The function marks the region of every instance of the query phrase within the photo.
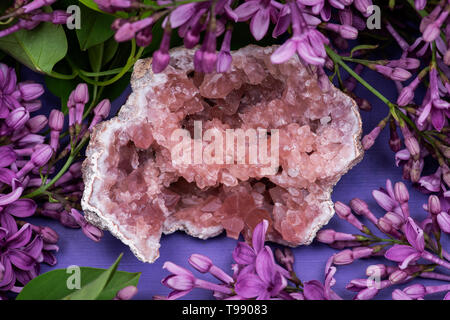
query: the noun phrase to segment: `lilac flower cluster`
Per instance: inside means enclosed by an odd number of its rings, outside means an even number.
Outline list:
[[[229,275],[217,266],[206,256],[199,254],[192,254],[188,261],[190,265],[200,273],[209,273],[221,282],[220,284],[215,283],[198,278],[190,271],[171,262],[166,262],[163,267],[168,270],[171,274],[162,280],[162,284],[173,290],[167,297],[155,295],[154,299],[177,299],[187,294],[196,288],[204,289],[212,291],[215,298],[223,300],[243,300],[250,299],[267,300],[271,299],[296,300],[311,300],[338,297],[331,289],[334,282],[333,275],[335,271],[334,267],[330,266],[327,271],[327,276],[324,285],[318,281],[313,280],[302,283],[297,276],[294,270],[294,256],[290,249],[285,247],[284,251],[277,249],[274,254],[270,247],[264,245],[268,224],[268,220],[264,220],[254,227],[251,246],[244,242],[239,242],[233,252],[233,258],[235,262],[232,266],[233,274]]]
[[[52,110],[48,119],[43,115],[31,115],[42,107],[39,98],[44,92],[42,85],[31,82],[17,82],[15,70],[0,63],[0,90],[1,94],[0,105],[0,292],[19,292],[22,286],[39,274],[40,263],[55,264],[56,260],[52,252],[57,250],[58,234],[48,227],[35,226],[20,220],[37,214],[59,220],[64,226],[82,229],[85,234],[94,241],[99,241],[102,235],[101,231],[89,224],[77,210],[82,193],[81,166],[80,162],[69,165],[77,156],[77,152],[88,139],[90,130],[109,114],[110,104],[107,100],[100,102],[93,110],[93,115],[89,125],[83,123],[83,115],[89,98],[87,84],[80,84],[73,92],[68,102],[69,112],[69,141],[63,138],[64,114],[58,110]],[[66,158],[67,171],[54,172],[56,163]],[[48,137],[44,129],[48,126],[50,130]],[[66,147],[60,147],[61,142],[67,142]],[[37,203],[43,204],[38,209]]]
[[[416,220],[411,217],[408,203],[409,199],[409,193],[404,183],[399,182],[392,186],[391,180],[387,180],[386,187],[373,191],[372,195],[376,201],[387,213],[378,219],[369,208],[366,202],[357,198],[353,199],[348,206],[340,202],[336,202],[335,209],[338,216],[348,222],[359,230],[362,234],[352,234],[342,233],[329,229],[320,230],[317,235],[317,240],[341,251],[333,255],[328,262],[331,265],[345,265],[350,264],[361,258],[376,257],[383,257],[388,260],[396,263],[396,265],[377,264],[369,266],[366,271],[368,278],[352,280],[346,287],[350,291],[358,292],[353,299],[362,300],[371,299],[377,295],[380,290],[396,285],[406,283],[418,277],[445,281],[450,282],[450,275],[437,270],[450,270],[450,255],[441,245],[442,234],[450,234],[450,208],[448,200],[431,194],[424,208],[427,212],[427,216],[421,221]],[[425,295],[450,290],[450,284],[427,287],[420,284],[414,284],[401,290],[397,288],[392,295],[393,299],[423,299]],[[376,227],[377,234],[362,223],[356,216],[364,217]],[[384,234],[386,238],[381,238],[378,233]],[[445,297],[450,299],[450,294]]]
[[[438,2],[429,14],[425,14],[420,23],[419,30],[422,35],[410,44],[388,23],[386,28],[403,52],[399,60],[385,61],[387,67],[400,68],[404,71],[389,74],[389,69],[383,74],[394,80],[399,92],[396,105],[391,104],[391,111],[387,118],[380,122],[363,140],[363,145],[366,150],[372,146],[375,140],[389,122],[390,136],[389,145],[394,152],[397,166],[402,166],[404,179],[411,180],[423,193],[434,193],[441,197],[449,197],[448,189],[450,185],[450,172],[449,168],[450,148],[449,124],[448,120],[450,113],[450,19],[450,1],[444,0]],[[421,175],[426,157],[435,159],[439,166],[434,174],[426,176]],[[421,89],[423,84],[426,88],[426,93],[421,103],[416,104],[415,100],[416,92]],[[413,76],[406,69],[417,71],[414,77],[406,86],[402,82]],[[416,1],[417,10],[425,9],[426,1]],[[403,144],[399,134],[399,130],[403,137]]]
[[[386,187],[373,191],[373,198],[387,213],[378,219],[364,200],[356,198],[351,201],[349,206],[341,202],[335,202],[335,209],[338,217],[346,221],[361,232],[361,234],[348,234],[329,229],[319,231],[316,238],[318,242],[324,243],[340,251],[332,255],[326,263],[324,281],[313,280],[301,282],[294,270],[294,257],[290,249],[276,250],[274,255],[269,246],[264,245],[268,222],[264,220],[256,226],[253,232],[251,245],[240,241],[232,253],[235,262],[232,266],[233,274],[229,275],[217,266],[207,257],[200,254],[193,254],[188,261],[191,266],[202,274],[209,273],[222,283],[218,284],[197,278],[192,272],[171,262],[166,262],[163,267],[172,273],[161,281],[173,291],[166,297],[156,295],[155,299],[177,299],[198,288],[212,291],[215,298],[229,300],[240,299],[327,300],[339,300],[343,299],[332,289],[336,282],[335,275],[338,266],[347,265],[364,258],[383,258],[396,264],[382,264],[370,265],[366,271],[367,278],[351,280],[345,288],[356,293],[354,300],[366,300],[374,298],[381,290],[397,285],[408,283],[417,278],[423,278],[443,281],[448,283],[435,286],[425,286],[419,283],[412,284],[402,289],[395,289],[392,293],[392,299],[421,299],[434,293],[450,291],[450,274],[439,271],[450,268],[450,254],[441,247],[441,237],[443,233],[450,234],[450,207],[448,202],[432,194],[424,208],[428,213],[424,220],[419,222],[411,218],[408,204],[409,193],[405,185],[400,181],[394,185],[387,179]],[[357,216],[363,217],[376,227],[378,233],[372,232]],[[378,237],[379,233],[385,234],[385,238]],[[450,292],[444,298],[450,300]]]
[[[15,0],[13,6],[5,11],[4,15],[0,19],[9,22],[14,21],[12,25],[0,31],[0,38],[11,34],[20,30],[31,30],[38,26],[42,22],[49,22],[53,24],[66,24],[69,14],[61,10],[55,10],[51,12],[46,12],[42,10],[45,6],[49,6],[58,0]]]
[[[292,37],[283,44],[272,56],[272,63],[283,63],[296,53],[304,63],[323,66],[327,57],[324,45],[330,42],[318,29],[319,25],[324,32],[329,32],[342,39],[356,39],[358,32],[366,27],[362,17],[368,16],[368,11],[371,1],[362,0],[348,1],[300,0],[283,3],[272,0],[253,0],[242,2],[233,2],[229,0],[208,0],[178,5],[176,2],[158,1],[158,7],[145,4],[141,1],[133,0],[114,1],[110,0],[95,0],[99,8],[107,12],[125,11],[137,12],[138,16],[144,12],[146,17],[137,21],[134,15],[129,19],[118,18],[112,26],[116,32],[115,39],[119,42],[135,38],[138,45],[147,46],[152,42],[152,28],[159,19],[163,19],[164,34],[159,49],[153,54],[153,70],[158,73],[165,69],[169,62],[169,47],[172,30],[178,28],[178,34],[183,40],[186,48],[192,48],[200,43],[202,33],[204,33],[203,40],[195,55],[195,70],[202,72],[226,72],[231,64],[230,46],[234,24],[238,22],[249,22],[251,34],[258,41],[265,37],[269,30],[270,23],[274,24],[272,38],[278,38],[292,28]],[[340,9],[339,24],[330,22],[332,9]],[[220,51],[216,53],[217,39],[223,35]],[[149,17],[148,12],[152,13]]]

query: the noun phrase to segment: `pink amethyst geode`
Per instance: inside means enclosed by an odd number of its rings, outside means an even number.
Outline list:
[[[359,140],[361,132],[361,120],[354,101],[332,85],[324,92],[318,85],[317,76],[295,57],[284,64],[275,65],[270,62],[270,55],[277,47],[248,46],[232,53],[233,59],[231,70],[223,74],[202,74],[194,72],[193,63],[194,50],[177,48],[171,51],[171,63],[163,73],[153,74],[150,59],[139,60],[135,65],[131,83],[133,91],[117,117],[98,125],[93,131],[83,167],[85,188],[82,205],[88,220],[100,227],[107,229],[131,248],[135,255],[144,262],[152,262],[158,258],[161,233],[168,234],[178,230],[203,239],[218,235],[225,229],[229,237],[237,238],[241,233],[248,241],[254,228],[263,218],[270,221],[267,240],[291,246],[310,243],[319,229],[328,222],[334,212],[331,197],[332,188],[343,174],[361,159],[363,153]],[[171,138],[175,130],[185,129],[188,133],[194,132],[194,123],[201,123],[203,130],[210,129],[222,134],[228,129],[267,129],[268,145],[275,139],[271,130],[277,129],[279,161],[274,168],[247,162],[228,161],[224,164],[174,161],[173,152],[180,142]],[[201,152],[223,141],[211,139],[201,144]],[[184,144],[194,154],[194,138],[188,138]],[[249,139],[245,141],[247,148],[256,141]]]

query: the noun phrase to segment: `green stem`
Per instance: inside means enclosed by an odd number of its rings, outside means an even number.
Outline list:
[[[123,69],[124,68],[117,68],[115,69],[108,70],[106,71],[94,72],[90,72],[79,69],[78,72],[84,76],[91,77],[97,77],[113,75],[120,73]]]
[[[136,45],[134,39],[132,42],[132,49],[130,55],[126,64],[118,74],[112,78],[104,81],[95,81],[81,74],[79,74],[80,78],[81,78],[89,84],[101,86],[101,87],[110,85],[114,83],[123,77],[130,69],[134,64],[141,56],[145,48],[143,47],[140,48],[135,56]]]
[[[74,79],[78,76],[78,72],[79,71],[75,70],[74,71],[71,75],[67,75],[63,74],[53,71],[52,71],[46,74],[48,75],[55,78],[63,80],[70,80]]]
[[[377,90],[373,87],[360,76],[355,72],[342,60],[341,56],[334,52],[330,47],[326,46],[325,46],[327,53],[331,59],[342,67],[351,75],[356,79],[363,85],[371,92],[381,100],[392,109],[396,106],[392,103]],[[394,118],[397,118],[397,116],[393,114]]]
[[[77,156],[80,150],[82,149],[89,139],[89,134],[82,139],[80,143],[71,153],[63,167],[61,169],[52,179],[48,184],[43,185],[37,189],[32,192],[21,197],[23,198],[33,198],[38,196],[47,191],[51,186],[58,181],[61,177],[69,168]]]

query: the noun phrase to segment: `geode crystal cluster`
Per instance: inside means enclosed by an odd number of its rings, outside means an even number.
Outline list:
[[[264,218],[270,221],[267,240],[291,246],[310,243],[320,227],[327,223],[334,213],[330,197],[333,186],[346,171],[362,158],[362,150],[359,142],[361,123],[357,108],[353,100],[331,85],[325,92],[318,85],[317,77],[295,57],[283,64],[275,65],[270,62],[270,55],[277,47],[248,46],[232,53],[233,61],[229,72],[222,74],[203,74],[194,72],[193,63],[194,50],[172,49],[170,64],[163,73],[155,74],[151,71],[151,59],[140,60],[136,63],[131,83],[133,91],[118,116],[97,126],[93,132],[83,167],[85,187],[82,205],[88,220],[109,231],[128,245],[139,259],[150,263],[157,259],[161,235],[181,230],[193,236],[204,239],[218,235],[225,229],[228,236],[236,238],[241,234],[248,240],[254,227]],[[250,149],[263,138],[270,149],[265,156],[277,157],[276,161],[258,163],[250,159]],[[238,132],[233,139],[243,142],[246,153],[239,159],[233,158],[241,147],[227,147],[224,138],[228,132]],[[209,152],[216,161],[186,161],[186,157],[178,157],[180,146],[190,159]],[[213,137],[195,136],[199,126],[205,132],[214,132]],[[255,140],[245,134],[251,132],[266,133]],[[173,139],[175,131],[183,133]]]

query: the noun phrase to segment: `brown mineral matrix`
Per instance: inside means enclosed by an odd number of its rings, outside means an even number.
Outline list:
[[[152,262],[159,256],[160,236],[179,230],[203,239],[215,236],[225,230],[228,236],[238,238],[240,234],[248,241],[254,228],[263,218],[269,221],[267,240],[291,246],[310,243],[319,229],[328,222],[334,212],[330,196],[333,187],[341,177],[362,158],[363,152],[359,140],[361,132],[361,121],[354,101],[332,85],[325,91],[319,87],[316,74],[294,57],[286,63],[277,66],[270,62],[270,55],[277,47],[248,46],[232,53],[233,61],[230,71],[222,74],[203,74],[194,72],[193,63],[194,50],[178,48],[172,50],[170,64],[163,73],[153,74],[150,59],[139,60],[135,65],[131,83],[133,91],[117,117],[96,126],[92,134],[83,168],[85,187],[82,204],[87,219],[98,226],[107,229],[131,248],[141,261]],[[229,159],[239,147],[227,149],[222,156],[217,153],[226,143],[216,136],[227,133],[231,128],[241,136],[248,130],[266,130],[267,145],[277,142],[278,163],[253,163],[249,161],[250,147],[259,142],[243,136],[247,152],[241,162]],[[173,134],[181,130],[186,133],[182,145],[191,157],[213,150],[212,155],[225,160],[221,163],[201,161],[181,161],[176,155],[175,149],[180,147],[180,139],[173,139]],[[207,140],[204,136],[202,144],[196,146],[195,125],[200,125],[204,132],[214,132],[216,138]],[[272,156],[276,153],[271,148],[268,153]]]

